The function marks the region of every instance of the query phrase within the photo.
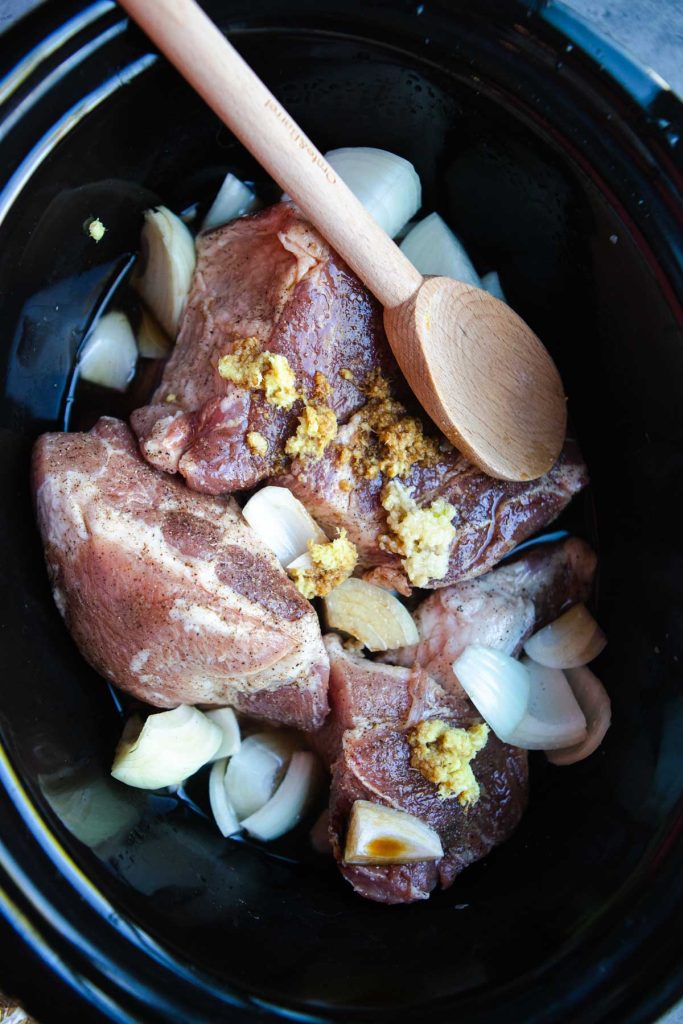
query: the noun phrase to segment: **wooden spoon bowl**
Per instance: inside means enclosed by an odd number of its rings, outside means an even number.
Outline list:
[[[400,352],[399,364],[417,397],[437,425],[466,456],[492,476],[512,480],[529,480],[548,472],[556,460],[566,432],[566,404],[560,376],[545,347],[527,325],[508,306],[481,289],[444,277],[426,278],[415,294],[401,306],[385,309],[384,322],[395,353]]]

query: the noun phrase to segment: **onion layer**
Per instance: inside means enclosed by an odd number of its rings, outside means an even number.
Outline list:
[[[238,752],[229,760],[225,781],[228,798],[234,807],[239,820],[247,818],[266,804],[274,793],[286,769],[296,743],[288,733],[274,732],[264,732],[251,735],[243,741]]]
[[[209,778],[209,799],[212,812],[219,830],[225,838],[239,831],[241,827],[234,808],[229,800],[225,783],[227,764],[227,758],[222,758],[213,764]]]
[[[137,332],[137,342],[140,355],[145,358],[154,359],[164,359],[168,357],[172,349],[172,343],[152,314],[147,309],[143,309]]]
[[[556,765],[570,765],[586,758],[596,750],[601,743],[611,723],[611,702],[603,685],[588,667],[579,667],[566,671],[567,679],[574,695],[586,719],[587,727],[587,734],[584,740],[574,746],[548,751],[546,755],[549,761]]]
[[[545,750],[565,747],[582,741],[586,735],[586,719],[572,692],[564,673],[560,670],[542,666],[525,657],[522,663],[529,675],[530,693],[527,712],[516,728],[499,736],[503,741],[525,749],[538,749]]]
[[[342,630],[359,640],[370,651],[387,651],[418,643],[420,634],[408,609],[393,595],[387,590],[356,578],[349,578],[331,591],[323,600],[326,620],[329,628]]]
[[[241,744],[240,727],[234,711],[230,708],[219,708],[205,712],[206,716],[222,730],[222,742],[214,756],[214,760],[229,757],[237,753]]]
[[[586,664],[599,655],[606,645],[607,640],[599,625],[584,605],[580,603],[575,605],[557,619],[533,635],[524,645],[525,653],[537,663],[553,668],[575,668]]]
[[[193,774],[212,759],[222,740],[221,729],[193,706],[181,705],[175,709],[150,715],[142,725],[138,715],[129,720],[117,747],[111,773],[113,777],[128,785],[144,789],[155,789],[180,783]]]
[[[419,177],[413,165],[402,157],[384,150],[368,147],[348,147],[329,151],[325,155],[329,163],[372,216],[392,239],[413,216],[421,206],[421,185]]]
[[[112,311],[102,316],[97,322],[86,341],[79,358],[78,371],[81,378],[90,382],[119,391],[125,391],[135,373],[138,354],[137,344],[129,320],[122,312]]]
[[[308,552],[308,542],[325,543],[328,538],[298,499],[286,487],[267,486],[262,488],[251,497],[242,510],[243,517],[265,544],[271,548],[282,565],[288,566],[302,555]]]
[[[299,751],[293,754],[283,780],[270,800],[248,817],[241,821],[242,827],[254,837],[264,841],[273,840],[290,830],[300,821],[317,789],[319,781],[319,765],[314,754],[307,751]]]
[[[519,661],[497,650],[478,645],[468,645],[453,665],[453,670],[461,685],[491,729],[501,738],[513,732],[525,716],[528,708],[530,693],[529,673]]]
[[[180,319],[190,286],[196,260],[194,240],[189,230],[182,220],[163,205],[156,209],[147,211],[141,237],[142,272],[134,277],[133,282],[142,298],[154,314],[168,336],[175,340]]]
[[[228,172],[203,222],[201,230],[207,231],[225,224],[238,217],[250,212],[258,207],[259,203],[252,190],[233,174]]]
[[[402,242],[400,248],[421,274],[451,277],[466,284],[481,287],[481,281],[461,242],[437,213],[432,213],[410,230]]]

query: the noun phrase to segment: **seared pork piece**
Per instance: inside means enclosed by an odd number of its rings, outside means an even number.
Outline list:
[[[519,557],[481,577],[435,592],[420,605],[414,615],[420,636],[419,644],[383,655],[383,660],[427,672],[445,688],[454,694],[463,693],[452,671],[452,663],[469,644],[477,644],[497,649],[516,657],[529,636],[572,605],[587,599],[591,591],[597,559],[589,545],[578,538],[569,538],[557,543],[540,545],[521,553]]]
[[[344,650],[337,634],[328,634],[323,638],[330,660],[329,693],[331,712],[322,727],[311,738],[319,752],[329,765],[340,755],[342,737],[346,731],[382,722],[390,722],[401,728],[407,728],[428,717],[443,716],[452,717],[464,708],[468,716],[473,715],[473,707],[466,697],[463,701],[448,694],[423,671],[370,661],[364,657]]]
[[[464,809],[456,799],[440,799],[436,786],[410,765],[411,750],[406,731],[421,720],[436,718],[463,729],[481,720],[470,703],[453,697],[423,673],[374,663],[344,651],[337,636],[325,637],[330,660],[330,716],[315,738],[319,749],[332,765],[329,830],[332,849],[342,874],[362,896],[384,903],[405,903],[427,898],[438,882],[444,888],[450,885],[461,870],[508,837],[517,825],[527,801],[527,752],[503,744],[490,732],[486,746],[475,756],[471,766],[482,791],[478,802]],[[353,803],[360,798],[412,813],[438,831],[445,853],[441,861],[399,865],[354,865],[343,862],[346,830]]]
[[[233,352],[238,341],[255,337],[263,350],[286,357],[296,378],[296,384],[309,399],[316,395],[316,372],[325,376],[331,390],[325,401],[341,423],[366,402],[362,389],[377,369],[392,379],[398,374],[384,334],[381,308],[354,275],[290,203],[282,203],[199,236],[197,243],[197,265],[175,348],[149,406],[133,412],[131,420],[145,458],[163,471],[182,474],[191,488],[216,495],[250,487],[271,474],[283,459],[285,440],[294,433],[304,404],[297,400],[288,410],[269,403],[261,391],[247,389],[223,379],[218,372],[218,359]]]
[[[55,602],[83,655],[103,676],[141,700],[158,707],[173,707],[179,704],[228,705],[276,722],[312,730],[321,724],[327,712],[328,661],[315,611],[298,593],[271,552],[248,527],[232,499],[219,499],[190,492],[183,483],[151,468],[141,457],[129,428],[115,419],[102,418],[89,433],[45,434],[36,443],[33,460],[33,483],[39,524]]]
[[[428,588],[442,587],[486,573],[517,545],[556,518],[569,502],[588,482],[586,468],[575,442],[568,440],[555,466],[543,478],[525,483],[506,482],[494,479],[483,473],[452,448],[445,446],[438,464],[430,466],[415,464],[403,482],[411,490],[419,508],[427,507],[437,498],[445,499],[455,507],[455,535],[451,545],[447,571],[443,578],[428,582]],[[370,570],[365,579],[410,594],[410,586],[399,556],[382,548],[380,539],[388,533],[386,513],[382,505],[381,493],[386,481],[381,473],[373,479],[360,478],[354,473],[353,461],[345,461],[341,453],[353,443],[355,432],[363,428],[361,415],[354,417],[339,433],[337,440],[318,461],[296,459],[287,472],[273,482],[289,488],[328,534],[343,527],[358,550],[360,567]]]

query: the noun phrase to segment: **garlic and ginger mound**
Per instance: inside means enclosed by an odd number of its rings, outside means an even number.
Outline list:
[[[221,377],[236,384],[241,387],[262,390],[268,403],[276,407],[289,410],[298,398],[295,375],[286,357],[280,354],[262,351],[259,340],[253,336],[236,342],[232,353],[221,357],[218,363],[218,371]]]
[[[424,587],[431,579],[438,580],[445,576],[448,569],[450,549],[456,533],[452,520],[456,514],[455,507],[443,499],[437,499],[429,507],[419,508],[409,490],[396,480],[392,480],[382,489],[382,504],[387,513],[387,524],[389,532],[380,539],[382,549],[399,555],[409,580],[414,586]]]
[[[438,794],[441,799],[457,798],[462,806],[472,805],[479,800],[480,788],[471,766],[471,761],[486,744],[490,730],[486,724],[478,724],[465,729],[451,726],[440,719],[422,721],[408,733],[407,738],[412,751],[410,763],[412,767],[420,771],[424,778],[438,786]]]
[[[337,538],[331,541],[320,543],[309,541],[307,565],[299,567],[289,566],[288,572],[299,592],[308,599],[325,596],[350,576],[356,565],[358,557],[355,545],[349,541],[345,530],[341,529]]]
[[[375,373],[365,392],[369,400],[358,413],[359,427],[354,437],[339,453],[342,463],[351,462],[355,473],[361,478],[374,479],[381,473],[388,478],[407,477],[414,465],[432,466],[437,464],[442,453],[442,448],[447,442],[425,435],[423,426],[420,420],[408,414],[405,406],[391,396],[390,384],[379,373]]]
[[[330,407],[306,404],[302,414],[298,419],[299,424],[295,433],[286,442],[285,451],[289,456],[310,457],[316,459],[321,457],[329,443],[334,440],[337,434],[337,420],[334,412]]]

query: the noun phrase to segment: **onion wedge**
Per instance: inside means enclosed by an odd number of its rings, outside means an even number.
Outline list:
[[[242,510],[242,515],[263,541],[271,548],[282,565],[287,566],[308,551],[309,540],[315,543],[325,543],[328,539],[326,535],[307,511],[302,503],[285,487],[267,486],[257,491],[247,502]]]
[[[611,702],[603,685],[588,667],[579,667],[567,671],[566,675],[573,693],[586,719],[587,727],[587,735],[583,741],[570,747],[547,751],[546,755],[549,761],[556,765],[570,765],[588,757],[599,747],[611,723]]]
[[[154,317],[147,309],[143,309],[137,332],[137,342],[140,356],[151,359],[166,359],[170,354],[173,346],[170,340]]]
[[[368,147],[348,147],[328,151],[325,155],[329,163],[372,216],[391,237],[395,237],[421,206],[421,185],[419,177],[411,162],[395,154],[384,150]]]
[[[214,760],[229,757],[237,753],[241,744],[240,727],[234,711],[230,708],[219,708],[205,712],[207,718],[219,726],[222,732],[222,742],[214,756]]]
[[[236,218],[252,211],[260,206],[258,200],[250,188],[246,185],[232,173],[228,173],[225,178],[203,222],[201,230],[208,231],[225,224]]]
[[[401,250],[422,274],[451,277],[466,284],[481,287],[482,283],[461,242],[437,213],[432,213],[412,228],[400,245]]]
[[[138,356],[137,344],[130,322],[124,313],[113,311],[104,315],[98,320],[86,341],[80,354],[78,365],[78,371],[81,378],[95,384],[123,392],[127,387],[134,375]]]
[[[242,820],[241,825],[249,834],[263,841],[273,840],[289,831],[300,821],[317,789],[320,778],[318,761],[313,753],[306,751],[299,751],[293,754],[284,778],[270,800],[254,813]]]
[[[138,715],[129,720],[117,747],[111,773],[120,782],[142,789],[155,789],[180,783],[193,774],[212,759],[222,741],[222,730],[194,706],[181,705],[175,709],[149,715],[143,725]]]
[[[393,808],[363,800],[356,800],[352,806],[344,853],[344,862],[351,864],[400,864],[439,859],[444,855],[440,837],[432,828],[415,816]]]
[[[527,712],[530,698],[530,684],[529,673],[519,661],[497,650],[478,645],[469,645],[453,664],[453,670],[461,685],[491,729],[501,738],[513,732],[520,724]]]
[[[182,220],[165,206],[146,211],[141,237],[141,272],[133,277],[133,283],[141,297],[148,306],[170,339],[175,339],[180,319],[190,286],[196,260],[194,240],[189,230]]]
[[[583,741],[586,736],[586,719],[562,671],[537,664],[529,659],[523,659],[522,665],[528,673],[530,682],[530,693],[527,713],[514,730],[497,735],[505,742],[529,750],[545,750],[567,747]]]
[[[295,746],[295,742],[289,733],[273,731],[253,734],[243,741],[238,752],[229,760],[225,781],[227,794],[240,820],[248,817],[258,810],[270,800],[285,772]]]
[[[222,758],[213,764],[209,778],[209,800],[211,808],[217,827],[223,836],[227,837],[239,831],[241,827],[235,811],[228,797],[225,782],[225,778],[227,766],[227,758]]]
[[[356,578],[349,578],[335,588],[323,599],[326,621],[329,628],[342,630],[360,641],[369,651],[386,651],[409,645],[417,644],[419,640],[418,630],[408,609],[387,590]]]
[[[565,669],[579,667],[588,663],[598,656],[606,646],[607,640],[599,625],[584,605],[580,603],[575,605],[557,619],[533,635],[524,645],[525,653],[536,662],[547,667]]]

